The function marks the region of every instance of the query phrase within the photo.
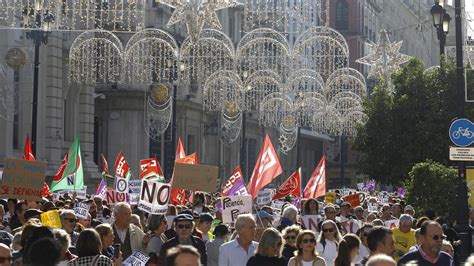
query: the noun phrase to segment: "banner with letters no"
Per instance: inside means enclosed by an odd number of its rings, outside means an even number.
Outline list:
[[[168,204],[170,197],[170,193],[171,189],[170,184],[147,180],[143,179],[142,182],[139,199],[138,206],[139,209],[151,214],[166,214],[168,208]]]

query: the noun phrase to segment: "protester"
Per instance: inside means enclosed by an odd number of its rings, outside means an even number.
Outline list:
[[[131,224],[135,225],[138,228],[143,231],[143,230],[140,217],[138,214],[132,214],[131,217]]]
[[[344,236],[341,240],[338,245],[338,251],[337,256],[334,262],[334,266],[350,266],[354,263],[356,259],[359,254],[360,240],[355,234],[350,234],[351,233],[344,235]]]
[[[92,219],[90,213],[88,213],[86,219],[80,218],[78,218],[78,224],[76,225],[81,225],[83,229],[91,228]]]
[[[95,227],[95,229],[99,235],[101,241],[102,251],[101,250],[102,255],[104,255],[109,258],[112,258],[114,254],[114,249],[113,245],[114,241],[114,234],[112,226],[109,224],[105,224],[105,223],[99,225]]]
[[[205,243],[209,240],[213,238],[212,234],[208,231],[211,229],[211,225],[214,219],[214,217],[209,213],[201,213],[199,216],[198,222],[196,228],[198,235],[204,242]]]
[[[219,266],[239,266],[246,265],[250,257],[254,255],[257,248],[258,243],[253,240],[255,236],[256,224],[254,217],[250,214],[242,214],[237,216],[235,223],[235,229],[237,233],[237,238],[229,242],[222,245],[219,251]]]
[[[402,213],[403,209],[402,210],[402,205],[400,203],[396,203],[392,205],[391,210],[392,215],[397,219],[399,219]]]
[[[338,249],[338,244],[341,239],[340,233],[335,222],[331,220],[327,220],[322,223],[319,238],[317,245],[317,251],[319,255],[323,257],[327,265],[330,266],[334,265],[334,261],[337,255]]]
[[[283,211],[281,219],[280,224],[277,228],[280,232],[287,227],[297,223],[297,220],[298,210],[295,206],[291,205],[288,205]]]
[[[40,226],[38,227],[34,227],[34,228],[31,233],[31,236],[26,239],[25,244],[22,250],[22,259],[21,261],[23,265],[28,265],[36,261],[36,259],[34,256],[30,256],[30,250],[33,244],[34,243],[38,240],[44,238],[48,238],[52,240],[54,240],[54,236],[52,230],[48,227]],[[59,256],[60,258],[59,250],[57,250],[57,257],[58,263],[59,261]],[[48,258],[51,259],[55,259],[56,257],[51,257],[53,258]]]
[[[199,253],[197,249],[191,246],[181,245],[171,248],[167,253],[166,258],[166,262],[165,266],[200,266],[202,260]]]
[[[441,251],[448,253],[451,257],[452,258],[454,259],[454,249],[452,245],[449,241],[445,240],[443,240],[442,245]]]
[[[383,254],[379,254],[372,256],[367,262],[365,265],[368,266],[396,266],[396,263],[393,258],[387,255]]]
[[[413,219],[409,214],[404,214],[400,216],[399,223],[398,227],[392,229],[394,241],[395,241],[395,249],[394,258],[397,262],[400,258],[400,257],[409,252],[409,247],[416,245],[415,231],[412,227],[413,223]]]
[[[316,251],[316,236],[313,231],[308,230],[304,230],[299,233],[296,241],[297,249],[295,256],[290,259],[287,266],[326,266],[325,260],[321,257],[319,257]]]
[[[265,266],[263,265],[272,266],[286,266],[286,262],[281,254],[282,250],[283,240],[278,230],[271,228],[266,228],[263,233],[257,248],[256,254],[249,259],[246,265],[249,266]]]
[[[357,262],[355,263],[360,263],[370,255],[370,251],[368,247],[367,238],[369,233],[373,227],[371,224],[364,224],[360,230],[359,231],[359,237],[361,241],[361,244],[359,250],[359,254],[355,261]]]
[[[203,213],[209,213],[210,211],[209,206],[208,208],[205,204],[205,198],[203,193],[198,192],[196,193],[195,193],[193,201],[193,209],[192,211],[198,214]]]
[[[102,248],[101,241],[99,235],[95,230],[91,229],[86,229],[80,233],[77,241],[76,248],[78,257],[70,261],[67,265],[74,266],[81,266],[96,265],[100,266],[105,265],[113,265],[112,261],[113,259],[116,265],[122,265],[121,258],[112,258],[112,260],[105,256],[101,254]]]
[[[75,246],[78,239],[79,233],[75,231],[76,225],[78,221],[75,214],[73,210],[68,210],[66,209],[61,212],[60,216],[62,228],[63,229],[70,235],[71,241],[71,245]]]
[[[170,249],[179,245],[188,245],[192,246],[196,248],[200,254],[200,259],[202,264],[206,265],[207,261],[207,257],[205,245],[203,241],[199,238],[192,235],[192,232],[194,228],[193,216],[186,214],[180,214],[175,217],[174,222],[177,236],[169,240],[162,245],[159,255],[158,261],[158,265],[163,265],[165,261],[166,256],[166,252]]]
[[[60,249],[60,256],[58,266],[63,266],[67,265],[68,261],[71,260],[77,256],[71,254],[69,250],[70,245],[71,247],[71,242],[69,234],[65,231],[61,229],[54,229],[53,233],[54,235],[54,239],[56,240],[57,244]]]
[[[121,244],[121,251],[124,257],[126,258],[130,256],[134,250],[139,250],[145,252],[146,248],[149,238],[144,234],[142,230],[131,223],[131,209],[128,203],[121,202],[115,205],[113,210],[114,214],[115,220],[112,226],[113,228],[115,238],[114,239],[114,244]]]
[[[28,258],[29,264],[23,261],[24,265],[57,265],[61,258],[61,250],[56,241],[52,238],[42,238],[33,242],[30,247],[28,251]]]
[[[165,215],[150,215],[148,218],[148,222],[147,227],[150,232],[150,240],[147,246],[146,250],[146,254],[154,253],[157,257],[159,255],[162,247],[165,242],[169,240],[167,238],[164,234],[167,228],[167,221]]]
[[[381,216],[380,218],[383,222],[392,220],[396,220],[397,218],[393,216],[392,217],[390,205],[386,204],[382,206],[381,212]]]
[[[284,229],[282,233],[284,240],[284,245],[282,253],[282,255],[285,259],[287,265],[289,261],[294,255],[297,249],[296,240],[299,233],[301,229],[298,225],[294,225]]]
[[[11,232],[15,232],[16,229],[20,227],[26,222],[24,216],[25,210],[26,212],[27,207],[26,203],[22,202],[18,202],[15,206],[14,213],[11,218],[9,224],[9,229],[6,230]]]
[[[6,245],[2,243],[0,243],[0,266],[8,266],[12,265],[12,260],[13,260],[12,256],[12,252],[10,248]]]
[[[313,198],[309,198],[311,199],[306,200],[304,206],[303,204],[303,208],[302,215],[318,215],[319,213],[319,205],[317,200]]]
[[[228,235],[229,231],[227,226],[223,224],[220,224],[215,227],[213,234],[214,235],[214,239],[209,241],[206,243],[207,255],[207,266],[218,266],[219,256],[219,250],[222,245],[228,240]]]
[[[364,210],[362,206],[358,206],[354,208],[354,212],[357,220],[361,221],[365,221],[364,214]]]
[[[261,210],[257,212],[256,217],[257,227],[260,228],[265,229],[271,227],[272,227],[273,217],[271,214],[266,211],[262,210]]]
[[[391,230],[387,228],[379,226],[380,227],[374,227],[369,233],[367,237],[367,242],[370,253],[369,257],[360,263],[365,264],[370,257],[379,254],[386,254],[384,255],[392,256],[395,250],[393,236],[393,234]]]

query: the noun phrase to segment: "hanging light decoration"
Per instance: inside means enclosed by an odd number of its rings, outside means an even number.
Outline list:
[[[262,110],[260,107],[261,104],[267,96],[273,93],[278,93],[283,91],[283,87],[281,77],[276,73],[270,70],[259,70],[252,73],[252,75],[247,78],[244,83],[245,99],[245,109],[249,112],[258,112]]]
[[[283,120],[279,128],[279,140],[278,142],[279,146],[279,150],[284,154],[288,154],[289,151],[293,149],[297,141],[298,135],[298,128],[296,116],[288,115],[284,117],[283,116]]]
[[[29,21],[34,21],[38,13],[42,17],[52,17],[56,18],[51,22],[50,28],[60,30],[85,30],[102,29],[112,31],[138,31],[144,28],[145,14],[145,0],[43,0],[6,0],[0,2],[0,22],[8,27],[17,28],[19,16],[25,18],[21,22],[22,27],[33,29],[37,28],[35,24]],[[25,14],[29,16],[22,16]]]
[[[169,92],[169,87],[164,84],[158,84],[150,87],[149,97],[145,92],[145,130],[150,138],[155,140],[159,140],[160,135],[164,133],[170,124],[173,110],[172,109],[172,97]]]
[[[367,88],[366,84],[365,79],[362,74],[358,71],[352,68],[342,68],[336,70],[330,75],[326,84],[325,95],[327,102],[333,102],[339,93],[344,92],[351,92],[358,96],[362,98],[367,95]]]
[[[69,56],[69,68],[70,80],[75,83],[93,85],[100,83],[120,83],[122,76],[122,61],[123,49],[121,41],[114,34],[109,31],[101,30],[90,30],[82,33],[75,39],[71,46]]]
[[[185,39],[181,47],[179,63],[180,77],[182,83],[189,84],[204,84],[207,78],[217,71],[224,70],[228,70],[230,71],[234,69],[235,53],[234,46],[232,42],[225,33],[217,30],[209,29],[204,29],[196,42],[192,42],[190,37]]]
[[[222,29],[222,27],[217,16],[216,11],[228,8],[235,7],[239,5],[238,1],[232,0],[159,0],[160,3],[167,5],[175,9],[167,24],[168,27],[179,22],[185,22],[190,40],[193,43],[198,40],[205,25],[211,28]]]
[[[157,84],[169,82],[177,79],[178,52],[179,53],[177,44],[174,38],[169,34],[161,30],[155,29],[145,29],[133,35],[127,43],[124,54],[125,83],[142,84]]]

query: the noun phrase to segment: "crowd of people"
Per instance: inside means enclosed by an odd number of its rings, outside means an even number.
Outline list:
[[[378,266],[401,265],[454,265],[455,250],[461,243],[454,230],[432,211],[417,216],[413,207],[406,204],[394,194],[385,204],[380,203],[377,198],[368,196],[360,206],[353,206],[339,198],[335,204],[324,203],[324,198],[304,199],[295,203],[288,199],[277,209],[274,204],[254,207],[253,213],[239,214],[231,225],[222,223],[222,213],[216,205],[219,200],[218,195],[196,192],[192,201],[185,206],[169,205],[166,215],[148,214],[129,204],[122,202],[109,207],[101,196],[91,196],[83,200],[65,194],[58,198],[46,197],[37,202],[12,199],[0,200],[0,218],[3,222],[0,231],[0,265],[123,265],[126,259],[138,251],[148,257],[147,265],[179,266],[190,265],[227,266],[287,266],[344,266],[357,265]],[[61,228],[49,227],[42,223],[41,214],[51,210],[59,210]],[[87,203],[89,211],[86,219],[79,219],[73,208],[79,202]],[[307,215],[320,215],[318,226],[306,228],[303,219]],[[474,265],[474,257],[465,264]],[[385,223],[389,221],[397,221],[391,226]]]

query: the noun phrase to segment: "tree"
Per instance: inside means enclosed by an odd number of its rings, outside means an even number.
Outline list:
[[[440,68],[429,71],[425,71],[421,61],[413,59],[397,73],[392,76],[394,90],[393,94],[388,93],[384,82],[379,82],[371,95],[366,101],[364,106],[368,119],[367,123],[361,127],[353,140],[353,148],[360,153],[358,164],[360,172],[384,183],[401,184],[415,164],[430,159],[441,163],[448,164],[448,148],[450,144],[448,132],[451,121],[457,116],[458,111],[455,69],[453,62],[444,62]],[[466,108],[466,116],[471,118],[473,113],[471,105],[470,109]]]
[[[455,209],[452,207],[455,206],[455,200],[457,177],[457,170],[445,166],[432,160],[428,160],[414,165],[408,175],[408,178],[405,183],[406,193],[405,201],[413,205],[418,214],[424,214],[428,210],[436,210],[436,215],[443,215],[448,221],[452,222],[455,216]]]

